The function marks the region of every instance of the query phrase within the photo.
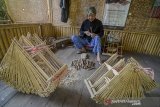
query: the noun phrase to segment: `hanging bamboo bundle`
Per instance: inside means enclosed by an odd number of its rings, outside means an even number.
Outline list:
[[[135,59],[131,58],[130,58],[127,63],[122,68],[120,61],[116,64],[110,70],[106,72],[106,74],[102,75],[100,75],[100,77],[98,73],[97,77],[99,76],[99,78],[97,80],[93,81],[92,75],[86,80],[85,81],[85,82],[90,93],[92,98],[93,99],[97,102],[102,103],[108,100],[108,99],[115,100],[122,100],[127,99],[125,100],[132,99],[141,99],[144,97],[144,93],[148,92],[157,87],[157,85],[155,81],[149,76],[146,74],[143,68]],[[108,74],[110,73],[108,72],[115,71],[112,73],[116,74],[116,73],[114,73],[117,70],[113,69],[115,68],[118,70],[120,70],[117,74],[110,77]],[[103,71],[102,70],[102,69],[100,69],[94,73]]]
[[[59,84],[60,80],[67,72],[67,65],[62,64],[50,50],[48,46],[46,46],[36,35],[33,40],[34,41],[32,41],[27,38],[23,36],[22,36],[18,42],[15,38],[12,42],[9,49],[8,50],[1,63],[0,72],[0,79],[1,79],[11,86],[22,92],[29,94],[29,93],[36,94],[40,96],[45,97],[49,96],[51,92],[53,92]]]

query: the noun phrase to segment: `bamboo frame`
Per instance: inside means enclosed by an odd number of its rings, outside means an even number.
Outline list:
[[[140,99],[144,98],[144,93],[150,91],[158,86],[156,82],[152,80],[154,78],[152,78],[145,72],[143,68],[134,58],[129,58],[131,59],[128,59],[127,63],[122,59],[116,63],[113,67],[109,65],[106,63],[107,61],[100,66],[90,77],[84,80],[85,83],[88,89],[92,99],[96,101],[98,103],[104,103],[108,100],[106,99],[116,100]],[[110,57],[113,58],[113,57],[114,56]],[[104,71],[105,69],[105,73]]]
[[[33,57],[31,55],[29,52],[28,53],[24,47],[25,46],[37,46],[34,44],[43,44],[45,45],[43,41],[41,41],[39,37],[34,36],[30,39],[26,37],[22,36],[18,42],[15,38],[12,42],[10,47],[4,57],[1,63],[1,67],[0,71],[1,79],[18,90],[25,93],[29,94],[30,93],[36,94],[40,96],[45,97],[49,96],[56,88],[59,84],[60,81],[62,77],[66,75],[67,71],[67,65],[60,62],[56,57],[53,52],[51,52],[49,48],[47,46],[41,51]],[[30,35],[31,37],[31,34],[27,34]]]
[[[118,69],[117,68],[119,68],[123,65],[124,67],[124,59],[119,61],[119,62],[116,63],[113,67],[110,65],[108,64],[112,64],[113,65],[117,59],[118,58],[118,54],[116,53],[115,53],[96,70],[90,77],[84,80],[87,87],[91,95],[91,99],[92,98],[94,99],[97,95],[97,94],[102,92],[105,86],[106,87],[110,81],[115,77],[113,76],[119,75],[118,71],[117,73]],[[96,88],[100,88],[97,90],[96,92]],[[116,72],[115,68],[114,70],[115,67],[117,70]],[[103,87],[102,85],[103,83]]]

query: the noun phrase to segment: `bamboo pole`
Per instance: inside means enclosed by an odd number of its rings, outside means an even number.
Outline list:
[[[6,50],[4,42],[1,36],[0,37],[0,44],[1,50],[0,48],[1,54],[1,59],[3,55],[4,56],[7,50]]]
[[[11,40],[12,38],[9,32],[9,29],[5,29],[4,31],[5,35],[7,38],[9,45],[11,44]]]
[[[5,49],[8,49],[9,47],[9,43],[7,37],[4,32],[4,30],[0,30],[0,33],[4,43],[5,47]]]

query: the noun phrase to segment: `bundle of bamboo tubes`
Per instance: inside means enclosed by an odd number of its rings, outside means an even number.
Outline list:
[[[28,93],[36,94],[40,96],[45,97],[49,96],[51,92],[53,92],[59,84],[60,80],[67,72],[67,65],[63,64],[57,58],[54,54],[44,42],[36,35],[31,37],[31,36],[29,33],[27,37],[22,36],[18,42],[15,38],[12,42],[6,54],[1,62],[0,71],[1,79],[11,86],[24,93],[30,94]],[[27,49],[23,47],[29,47],[31,51],[34,50],[34,52],[27,51]],[[38,45],[40,45],[38,46],[43,48],[39,50],[36,50]]]
[[[113,100],[122,100],[127,99],[125,100],[132,99],[140,99],[144,98],[144,93],[148,92],[157,87],[157,83],[149,76],[146,74],[143,68],[135,59],[131,58],[129,58],[127,63],[124,62],[124,58],[122,61],[122,59],[112,67],[106,64],[106,63],[99,67],[96,72],[93,73],[89,78],[85,80],[85,82],[89,91],[91,95],[91,98],[95,100],[96,102],[101,103],[102,103],[109,99]],[[108,69],[103,69],[105,68],[105,64]]]

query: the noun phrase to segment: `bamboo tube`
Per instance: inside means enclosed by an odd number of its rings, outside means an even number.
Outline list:
[[[11,40],[16,37],[14,35],[13,33],[13,29],[8,29],[10,36]]]
[[[156,51],[158,47],[159,42],[160,44],[160,40],[157,36],[156,38],[155,45],[153,49],[153,55],[157,55],[157,52]]]
[[[12,39],[10,34],[9,33],[9,29],[5,29],[4,32],[4,33],[6,36],[9,44],[11,44],[11,39]]]
[[[21,33],[20,29],[18,29],[16,28],[14,32],[14,35],[17,35],[19,39],[21,37]]]
[[[142,44],[141,43],[141,35],[136,35],[137,37],[136,36],[136,41],[139,43],[135,45],[135,50],[132,51],[134,51],[141,52],[139,50]]]
[[[144,52],[144,46],[146,41],[147,35],[143,36],[145,35],[139,35],[141,36],[140,40],[141,42],[140,43],[140,47],[138,48],[137,46],[137,49],[139,49],[139,52],[144,53],[143,50]]]
[[[156,55],[155,48],[157,48],[157,46],[159,39],[157,36],[153,36],[155,37],[155,42],[153,46],[151,47],[153,47],[152,51],[152,55]]]
[[[153,53],[151,52],[152,46],[152,44],[155,43],[151,41],[154,41],[154,36],[151,36],[150,42],[149,42],[148,46],[149,46],[147,51],[148,51],[149,54]]]
[[[26,36],[29,31],[31,34],[30,27],[25,27],[26,32]]]
[[[2,60],[3,56],[2,50],[0,50],[0,60]],[[0,69],[1,69],[1,68],[0,67]]]
[[[1,36],[0,37],[0,44],[1,50],[0,48],[1,52],[1,59],[3,55],[4,56],[7,50],[6,51],[5,45]]]
[[[32,34],[36,33],[34,31],[34,27],[32,27],[34,26],[30,27],[31,33]]]
[[[129,44],[128,39],[129,37],[127,32],[125,35],[126,40],[125,42],[125,46],[124,46],[126,51],[127,49],[128,51],[127,47],[128,49],[128,42]]]
[[[149,52],[152,41],[150,40],[152,40],[152,36],[151,36],[147,39],[149,39],[148,43],[147,46],[148,44],[146,51],[146,53],[149,53],[150,51]]]
[[[19,38],[23,35],[24,35],[22,28],[18,28],[17,31]]]
[[[26,35],[25,27],[22,27],[20,28],[22,35]]]
[[[133,40],[136,38],[134,33],[132,34],[131,32],[129,36],[130,36],[130,43],[129,41],[130,44],[129,45],[130,49],[128,50],[133,51],[134,49],[134,47],[135,43],[133,42],[136,42],[138,45],[137,41],[135,41]]]
[[[128,46],[130,47],[128,48],[132,48],[128,50],[133,51],[134,47],[133,43],[134,45],[134,42],[137,42],[133,40],[135,39],[134,35],[136,34],[132,33],[134,34],[130,33],[129,34],[130,38],[129,36],[130,40]]]
[[[160,55],[160,40],[159,38],[159,43],[157,47],[157,52],[156,52],[159,57]]]
[[[15,28],[12,29],[12,34],[15,38],[19,39],[17,32]]]
[[[126,39],[126,34],[123,33],[122,36],[123,37],[122,40],[122,44],[125,48],[126,44],[126,41],[125,43]]]
[[[1,35],[1,36],[5,45],[5,49],[8,49],[9,47],[9,43],[7,37],[4,32],[4,30],[2,30],[0,31]]]

